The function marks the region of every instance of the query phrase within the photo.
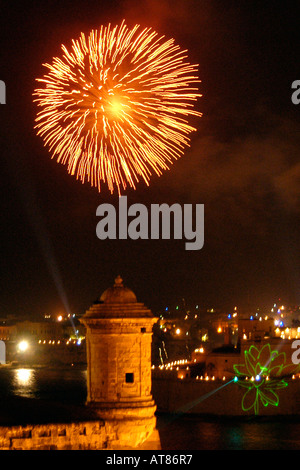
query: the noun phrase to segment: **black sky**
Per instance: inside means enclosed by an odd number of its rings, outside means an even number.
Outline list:
[[[183,297],[187,303],[229,309],[236,305],[245,311],[261,306],[269,307],[279,296],[286,303],[300,303],[299,276],[300,114],[300,106],[293,105],[291,83],[300,78],[299,61],[300,34],[298,1],[277,2],[196,0],[50,1],[25,1],[19,2],[1,1],[0,37],[0,79],[6,82],[7,104],[0,106],[1,140],[1,199],[1,253],[0,314],[32,315],[58,312],[66,308],[82,314],[119,273],[140,299],[153,309],[179,302]],[[183,241],[99,241],[96,236],[96,207],[103,202],[117,203],[117,195],[112,196],[106,189],[100,194],[87,184],[83,185],[68,174],[65,168],[54,161],[33,128],[36,109],[31,98],[38,78],[46,72],[42,65],[60,54],[60,46],[102,24],[120,23],[124,18],[130,27],[136,23],[153,28],[188,49],[190,61],[199,64],[200,90],[203,95],[196,106],[203,114],[192,137],[191,148],[161,178],[153,177],[149,188],[142,184],[126,193],[129,203],[205,203],[205,246],[200,252],[185,251]]]

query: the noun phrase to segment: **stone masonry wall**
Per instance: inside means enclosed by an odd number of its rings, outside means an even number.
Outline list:
[[[107,448],[107,444],[108,438],[105,426],[102,421],[87,422],[64,424],[30,425],[24,426],[0,427],[0,449],[4,450],[90,450],[103,449]]]
[[[22,426],[0,427],[0,450],[104,450],[133,449],[143,444],[153,433],[156,421],[154,417],[149,419],[143,419],[96,421],[80,422],[80,423],[32,425]],[[157,444],[159,447],[159,436],[157,436]]]
[[[95,402],[108,402],[131,401],[142,398],[147,399],[151,399],[151,334],[147,333],[141,334],[139,328],[137,333],[135,328],[130,334],[122,335],[118,329],[115,334],[99,334],[99,329],[90,334],[87,341],[89,362],[88,373],[88,401]],[[127,375],[132,377],[132,380],[126,380]]]
[[[116,412],[118,410],[109,410],[108,414],[109,419],[104,418],[100,414],[98,419],[87,421],[60,423],[38,424],[7,426],[0,426],[0,450],[103,450],[134,449],[142,445],[156,430],[156,418],[150,408],[146,407],[143,412],[142,408],[135,410],[134,416],[130,413],[127,417],[124,409],[124,416],[120,417]],[[159,447],[159,438],[156,443]]]

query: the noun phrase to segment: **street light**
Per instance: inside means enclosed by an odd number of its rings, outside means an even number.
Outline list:
[[[23,340],[18,344],[18,347],[19,351],[24,352],[28,349],[29,345],[27,341]]]

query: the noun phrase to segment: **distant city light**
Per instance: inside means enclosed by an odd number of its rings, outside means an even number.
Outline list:
[[[29,346],[27,341],[24,340],[22,341],[18,344],[18,348],[21,352],[25,352],[28,348]]]

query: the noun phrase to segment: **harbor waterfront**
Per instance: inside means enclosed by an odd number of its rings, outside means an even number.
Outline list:
[[[157,426],[161,441],[161,450],[276,450],[300,450],[300,443],[298,437],[300,433],[300,417],[294,415],[284,416],[280,415],[272,416],[219,416],[194,414],[191,408],[188,413],[181,413],[179,409],[177,414],[157,412]],[[38,414],[42,405],[46,408],[49,404],[60,403],[59,414],[64,417],[64,404],[68,408],[84,409],[86,397],[86,370],[70,368],[16,368],[0,367],[1,424],[5,423],[6,418],[12,420],[10,411],[14,410],[16,422],[22,422],[22,414],[26,408],[30,411],[31,419],[35,418],[34,413]],[[55,407],[49,408],[50,416],[55,419]],[[206,399],[206,406],[209,406],[210,399]],[[179,390],[183,383],[179,381]]]
[[[231,448],[261,448],[262,441],[251,435],[250,424],[264,425],[256,428],[256,434],[267,425],[272,427],[284,422],[293,427],[300,422],[300,365],[293,360],[294,342],[298,344],[299,328],[287,328],[277,331],[277,319],[266,317],[237,319],[237,310],[222,325],[213,323],[222,342],[219,347],[209,348],[206,331],[199,346],[190,350],[189,358],[163,361],[163,354],[167,357],[167,350],[173,354],[199,341],[196,337],[192,343],[182,339],[185,325],[173,320],[170,326],[162,316],[155,316],[117,276],[113,286],[106,289],[79,320],[84,330],[75,327],[76,318],[72,316],[73,335],[68,337],[68,322],[64,324],[62,320],[20,324],[3,327],[2,335],[10,331],[11,336],[6,340],[8,361],[1,363],[0,370],[1,405],[0,420],[0,450],[142,450]],[[242,435],[242,443],[237,445],[232,438],[237,432]],[[267,449],[275,445],[274,440],[263,443]],[[297,447],[298,441],[294,440],[290,445]],[[185,441],[190,432],[193,437]],[[288,315],[296,316],[294,311]]]

